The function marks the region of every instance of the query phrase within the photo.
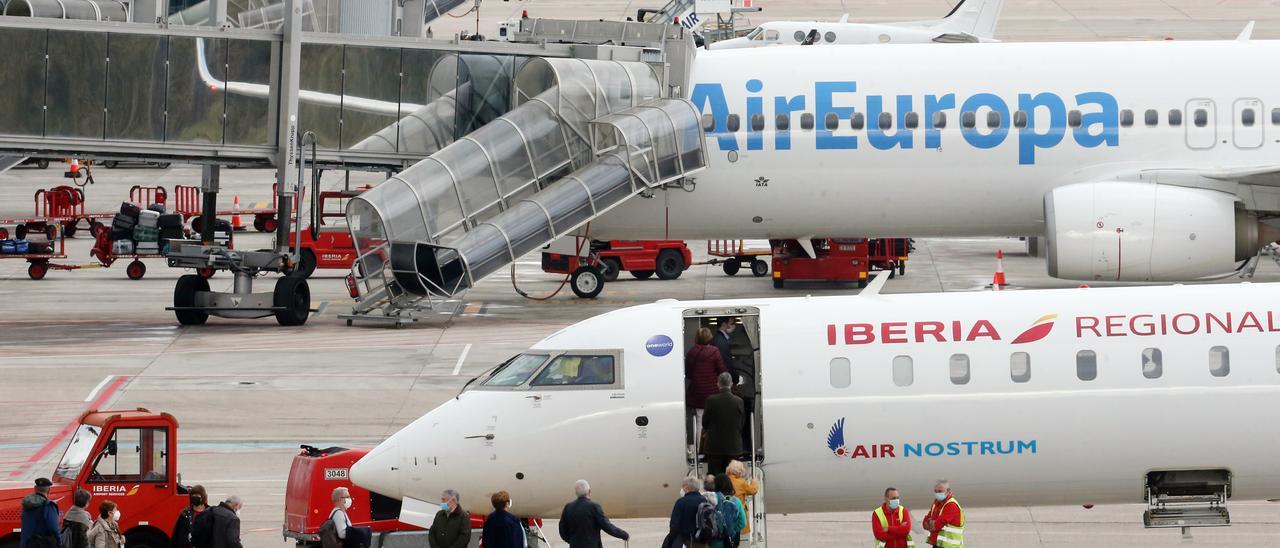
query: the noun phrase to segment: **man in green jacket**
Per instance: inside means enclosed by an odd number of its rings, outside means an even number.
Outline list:
[[[440,509],[435,516],[429,531],[429,548],[466,548],[470,542],[471,533],[470,518],[468,513],[460,507],[460,496],[455,490],[447,489],[442,492]]]

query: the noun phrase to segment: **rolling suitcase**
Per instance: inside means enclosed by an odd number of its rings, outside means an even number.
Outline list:
[[[154,228],[157,227],[157,223],[160,216],[160,213],[150,210],[145,210],[140,212],[137,225]]]
[[[137,219],[141,210],[139,206],[130,202],[123,202],[120,207],[119,213],[133,219]]]
[[[112,243],[112,255],[130,255],[134,253],[135,246],[132,240],[126,239],[117,240]]]

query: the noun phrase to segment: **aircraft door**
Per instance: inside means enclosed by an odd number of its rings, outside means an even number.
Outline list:
[[[1186,107],[1184,124],[1186,133],[1186,140],[1188,148],[1200,150],[1209,149],[1214,147],[1217,141],[1217,134],[1215,110],[1215,103],[1208,99],[1193,99],[1187,103]]]
[[[1234,144],[1237,148],[1248,149],[1261,147],[1264,141],[1264,124],[1262,119],[1264,111],[1261,100],[1254,98],[1237,99],[1234,104],[1232,122]]]

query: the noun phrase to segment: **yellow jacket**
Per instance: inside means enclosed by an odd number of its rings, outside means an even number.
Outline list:
[[[731,475],[729,477],[733,486],[735,494],[742,502],[744,509],[747,508],[747,497],[754,495],[758,492],[758,483]],[[744,536],[751,532],[750,525],[751,520],[749,515],[745,526],[741,532]]]

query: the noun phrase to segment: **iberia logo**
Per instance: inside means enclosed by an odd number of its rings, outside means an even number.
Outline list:
[[[1017,336],[1010,344],[1022,344],[1036,342],[1046,337],[1053,329],[1057,315],[1055,314],[1050,314],[1042,317],[1034,322],[1032,326]]]
[[[93,486],[93,494],[98,495],[127,496],[132,496],[138,493],[141,484],[136,484],[131,487],[127,487],[123,485],[97,485]]]

